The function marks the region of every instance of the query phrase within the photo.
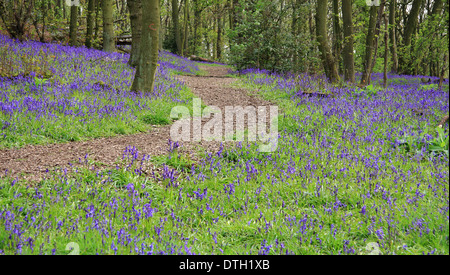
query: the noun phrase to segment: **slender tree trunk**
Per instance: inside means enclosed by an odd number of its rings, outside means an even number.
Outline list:
[[[415,31],[418,20],[418,16],[423,2],[423,0],[414,0],[411,10],[409,15],[404,29],[403,44],[403,52],[401,56],[399,64],[401,67],[401,73],[412,73],[412,65],[411,67],[412,62],[411,58],[410,49],[413,35]]]
[[[333,0],[332,5],[333,3],[333,55],[337,63],[338,68],[340,73],[341,71],[342,73],[342,68],[340,60],[340,55],[342,39],[342,35],[340,27],[339,11],[339,7],[338,0]]]
[[[229,29],[232,30],[234,29],[233,22],[233,2],[232,0],[228,0],[227,2],[228,8],[228,15],[229,25]]]
[[[139,49],[141,41],[142,21],[142,0],[127,0],[127,4],[130,12],[130,20],[132,35],[132,45],[130,58],[128,64],[133,67],[136,67],[138,63],[139,53]]]
[[[102,0],[96,0],[96,8],[95,17],[95,21],[94,36],[97,37],[98,37],[99,27],[100,26],[99,21],[99,17],[100,9],[102,2]]]
[[[217,20],[217,25],[218,27],[216,47],[217,56],[217,60],[220,60],[222,57],[222,47],[221,49],[222,41],[222,16],[220,15],[218,15]]]
[[[445,54],[441,70],[439,82],[439,86],[438,84],[439,90],[442,87],[445,73],[446,69],[447,60],[448,58],[448,54]]]
[[[41,43],[42,42],[45,42],[45,29],[46,25],[45,20],[47,16],[47,10],[52,10],[48,7],[50,6],[50,2],[49,2],[47,7],[45,6],[45,2],[43,2],[41,7],[42,17],[42,34],[39,38]]]
[[[200,41],[199,40],[198,30],[200,25],[200,21],[201,11],[199,7],[199,3],[197,2],[200,0],[193,0],[194,8],[194,32],[193,51],[193,55],[197,55],[197,48],[199,44]]]
[[[354,42],[353,35],[352,10],[352,0],[342,0],[343,27],[344,29],[344,47],[343,51],[344,73],[344,77],[345,81],[349,81],[353,83],[355,82],[354,59],[353,40]]]
[[[306,0],[295,0],[294,5],[293,3],[292,20],[292,33],[293,37],[297,40],[297,36],[298,36],[300,32],[299,29],[299,13],[300,5]],[[296,72],[298,71],[299,60],[298,59],[298,52],[294,50],[293,55],[293,71]],[[305,19],[300,21],[304,24],[305,23]]]
[[[416,27],[418,21],[418,17],[423,1],[424,0],[414,0],[413,3],[410,13],[408,17],[408,20],[405,26],[404,35],[404,46],[408,46],[411,44],[411,40]]]
[[[131,90],[137,92],[152,93],[153,91],[155,75],[157,70],[159,39],[160,15],[159,0],[142,0],[142,10],[145,11],[142,15],[142,34],[139,55],[139,61],[136,70],[135,76]]]
[[[372,6],[371,5],[369,14],[370,14],[369,24],[368,29],[368,33],[366,37],[366,42],[365,57],[363,65],[363,69],[364,69],[361,80],[361,85],[367,85],[369,82],[370,75],[370,71],[372,67],[372,60],[374,47],[374,43],[376,24],[378,11],[378,7],[376,6]]]
[[[113,24],[113,0],[102,0],[103,18],[103,51],[108,52],[113,52],[115,49],[114,33]]]
[[[433,8],[430,15],[431,17],[429,18],[428,25],[425,27],[428,29],[432,29],[434,25],[435,26],[436,26],[442,11],[443,7],[443,1],[441,0],[436,0],[434,3]],[[436,65],[436,55],[439,51],[435,45],[431,45],[431,48],[429,52],[430,68],[430,75],[433,76],[439,76],[439,72],[434,68],[436,68],[435,63]]]
[[[369,76],[367,84],[370,84],[371,80],[370,76],[376,63],[377,56],[378,50],[378,42],[380,35],[381,29],[381,25],[383,18],[384,11],[384,7],[386,2],[386,0],[383,1],[382,0],[378,9],[377,21],[375,31],[375,35],[373,44],[374,52],[369,72]]]
[[[71,14],[70,19],[69,38],[69,45],[72,46],[77,46],[77,33],[78,11],[78,7],[74,5],[70,7]]]
[[[217,35],[216,37],[212,37],[212,42],[213,60],[216,60],[217,58]],[[213,16],[212,20],[213,22],[213,27],[214,33],[217,33],[216,22],[216,16]]]
[[[396,34],[396,24],[395,20],[396,16],[396,0],[391,0],[389,6],[389,31],[390,49],[392,57],[392,72],[397,73],[398,71],[398,59],[397,55]]]
[[[182,52],[182,43],[180,35],[179,19],[178,4],[178,0],[172,0],[172,14],[173,28],[174,36],[176,41],[177,49],[177,54],[181,54]]]
[[[95,4],[95,0],[89,0],[88,4],[87,19],[87,24],[86,41],[85,43],[86,47],[90,48],[92,47],[92,43],[94,27],[94,22]]]
[[[435,18],[441,14],[443,8],[443,4],[444,4],[442,0],[435,0],[434,3],[431,15]]]
[[[39,4],[41,4],[40,9],[41,9],[42,21],[42,32],[40,31],[39,26],[39,17],[37,16],[33,18],[32,17],[33,24],[35,28],[37,34],[40,41],[41,42],[45,42],[45,19],[47,16],[47,10],[50,10],[46,4],[48,4],[44,1]]]
[[[334,83],[339,81],[339,77],[337,68],[336,63],[331,52],[330,47],[328,43],[327,30],[327,0],[317,0],[316,13],[316,32],[317,40],[319,44],[319,49],[321,53],[322,61],[325,72],[327,77],[330,81]]]
[[[388,58],[388,20],[386,14],[384,15],[385,33],[384,39],[385,44],[384,53],[384,68],[383,81],[383,85],[386,89],[387,85],[387,76]]]
[[[187,55],[188,49],[188,27],[189,15],[188,17],[189,12],[188,7],[189,1],[187,0],[185,0],[184,15],[184,27],[183,46],[184,50],[183,51],[183,55]]]

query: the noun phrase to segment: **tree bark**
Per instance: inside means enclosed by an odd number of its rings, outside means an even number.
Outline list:
[[[439,80],[439,84],[438,85],[439,89],[442,88],[443,83],[444,79],[445,72],[447,68],[446,67],[447,60],[448,56],[448,54],[445,54],[442,66]]]
[[[337,63],[338,68],[340,73],[341,71],[342,73],[342,68],[340,60],[340,53],[342,45],[342,35],[340,27],[339,12],[339,7],[338,0],[333,0],[332,5],[333,3],[333,55]]]
[[[215,60],[220,60],[222,57],[222,19],[222,15],[221,13],[217,15],[217,38],[216,47],[217,59]]]
[[[127,4],[130,12],[130,20],[132,36],[132,43],[130,57],[128,64],[133,67],[136,67],[138,63],[140,43],[141,43],[142,19],[142,0],[127,0]]]
[[[95,0],[89,0],[88,4],[87,19],[87,24],[86,41],[85,43],[86,47],[90,48],[92,47],[92,43],[94,27],[94,22],[95,4]]]
[[[103,18],[103,51],[108,52],[113,52],[115,48],[114,36],[113,21],[113,1],[111,0],[102,0]]]
[[[374,46],[375,33],[377,17],[378,13],[378,7],[376,6],[372,6],[371,5],[369,14],[370,14],[369,24],[368,29],[368,33],[366,37],[366,42],[365,57],[363,65],[363,69],[364,69],[361,80],[360,84],[363,85],[367,85],[369,82],[370,75],[370,71],[372,67],[372,61]]]
[[[443,1],[441,0],[435,0],[434,3],[431,15],[435,18],[436,17],[440,15],[442,11],[443,7]]]
[[[418,17],[422,4],[423,0],[414,0],[413,3],[410,13],[408,17],[408,20],[405,26],[404,35],[404,46],[409,46],[411,43],[412,36],[416,27],[418,21]]]
[[[182,55],[184,56],[187,55],[188,47],[188,19],[189,21],[188,14],[189,1],[187,0],[185,0],[184,13],[184,26],[183,45],[183,51]]]
[[[100,8],[102,4],[102,0],[96,0],[96,6],[95,19],[94,36],[97,37],[98,37],[99,27],[99,18]]]
[[[321,53],[321,57],[326,76],[330,81],[334,83],[339,81],[339,77],[337,68],[335,60],[331,52],[330,47],[328,43],[327,30],[327,0],[317,0],[316,13],[316,37],[319,44],[319,49]]]
[[[391,0],[389,6],[389,30],[390,50],[392,58],[392,72],[397,73],[398,71],[398,58],[397,54],[396,33],[396,24],[395,20],[396,16],[396,0]]]
[[[385,44],[384,55],[384,68],[383,81],[383,85],[386,89],[387,85],[387,75],[388,57],[388,20],[386,14],[384,14],[385,33],[384,39]]]
[[[72,46],[77,46],[77,25],[78,17],[78,7],[74,5],[72,5],[70,9],[71,13],[70,18],[69,39],[69,45]]]
[[[197,53],[197,49],[199,42],[200,44],[199,38],[198,31],[200,24],[200,18],[202,10],[201,12],[199,5],[199,0],[193,0],[194,10],[194,31],[193,48],[192,50],[194,55],[198,54]]]
[[[370,84],[371,80],[370,76],[376,63],[378,50],[378,41],[380,36],[382,19],[383,19],[384,9],[386,2],[386,0],[381,0],[380,6],[379,6],[378,10],[377,21],[375,31],[375,35],[373,44],[374,52],[369,72],[369,76],[367,84]]]
[[[343,27],[344,31],[344,47],[343,51],[344,73],[344,77],[345,81],[349,81],[354,84],[355,80],[354,61],[353,38],[353,34],[352,11],[352,0],[342,0]]]
[[[406,23],[404,28],[403,45],[404,50],[401,56],[400,63],[401,68],[401,72],[404,73],[411,74],[413,69],[411,65],[412,63],[410,52],[411,43],[412,41],[412,37],[415,31],[418,20],[418,16],[422,5],[423,0],[413,0],[413,4]]]
[[[159,31],[160,27],[160,13],[159,0],[142,0],[142,10],[145,11],[142,15],[142,25],[141,40],[138,63],[134,79],[131,90],[137,92],[152,93],[153,91],[155,75],[157,70],[158,64]]]
[[[181,54],[182,52],[182,43],[180,35],[179,18],[178,4],[178,0],[172,0],[172,13],[173,29],[174,35],[176,42],[177,50],[177,54]]]

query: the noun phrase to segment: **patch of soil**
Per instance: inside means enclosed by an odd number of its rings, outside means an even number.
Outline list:
[[[30,145],[17,149],[0,149],[0,178],[6,175],[30,181],[38,181],[44,178],[48,170],[52,170],[58,167],[65,167],[81,165],[86,155],[90,161],[94,161],[97,167],[114,167],[118,160],[120,160],[126,147],[133,146],[137,148],[141,154],[156,156],[167,153],[171,125],[156,127],[149,132],[144,133],[106,138],[100,138],[88,141],[64,143],[45,145]],[[231,84],[237,79],[226,77],[228,69],[224,67],[212,66],[200,66],[200,68],[208,72],[207,76],[202,77],[188,76],[176,76],[188,86],[197,97],[201,98],[202,103],[209,106],[213,105],[219,107],[224,115],[224,106],[270,106],[270,103],[254,96],[250,96],[246,90],[231,88]],[[180,152],[187,155],[195,161],[198,157],[198,150],[204,150],[213,153],[219,150],[221,142],[217,141],[180,141],[181,147]],[[210,119],[202,119],[203,124]]]

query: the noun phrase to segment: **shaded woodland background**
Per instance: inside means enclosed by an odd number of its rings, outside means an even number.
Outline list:
[[[448,77],[448,1],[438,0],[402,0],[380,1],[380,6],[368,6],[365,0],[274,0],[159,0],[161,21],[159,47],[183,56],[194,55],[233,65],[239,70],[250,68],[266,69],[270,71],[318,74],[324,72],[332,82],[343,80],[370,84],[370,72],[387,72],[399,74],[437,76]],[[74,46],[83,46],[102,49],[108,52],[117,50],[131,52],[130,64],[136,66],[138,47],[120,46],[130,42],[132,36],[134,45],[139,44],[142,21],[141,0],[80,0],[80,6],[67,6],[65,0],[0,0],[0,27],[2,33],[21,40],[34,39],[43,42],[67,43]]]

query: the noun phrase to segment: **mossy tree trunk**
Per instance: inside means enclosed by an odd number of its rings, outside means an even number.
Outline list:
[[[69,45],[72,46],[77,46],[77,31],[78,11],[78,7],[74,5],[72,5],[70,9],[70,19],[69,38]]]
[[[392,58],[392,72],[397,73],[398,71],[398,60],[397,53],[396,32],[396,24],[395,20],[396,16],[396,0],[391,0],[389,6],[389,30],[390,50]]]
[[[92,46],[92,41],[93,37],[94,27],[95,21],[94,23],[95,5],[95,0],[89,0],[88,4],[87,19],[87,24],[86,41],[85,43],[86,47],[91,48]]]
[[[401,73],[411,74],[413,71],[412,61],[411,50],[412,37],[415,32],[419,14],[423,1],[424,0],[414,0],[404,29],[403,44],[403,51],[400,60],[399,64]]]
[[[321,53],[321,57],[324,69],[327,77],[330,81],[334,83],[339,81],[339,76],[336,63],[331,51],[328,41],[327,30],[327,11],[328,9],[327,4],[327,0],[317,0],[316,13],[316,38],[319,44],[319,49]]]
[[[355,82],[354,59],[354,52],[353,45],[354,41],[353,36],[353,32],[352,9],[352,0],[342,0],[343,27],[344,33],[344,46],[343,53],[344,73],[344,77],[345,81],[349,81],[353,83]]]
[[[113,52],[115,48],[114,34],[113,23],[113,0],[102,0],[103,18],[103,51],[108,52]]]
[[[130,13],[130,19],[132,35],[132,45],[130,58],[128,64],[133,67],[136,67],[138,63],[139,53],[139,49],[141,40],[142,22],[142,0],[128,0],[127,3]]]
[[[182,52],[182,44],[180,32],[179,20],[178,1],[179,0],[172,0],[172,13],[173,29],[174,35],[176,42],[177,50],[177,54],[181,54]]]
[[[361,80],[361,85],[366,85],[369,83],[369,79],[371,74],[370,71],[372,67],[372,61],[374,49],[376,25],[378,12],[378,6],[371,6],[369,12],[370,16],[369,21],[368,32],[366,38],[365,52],[365,56],[363,64],[363,72]]]
[[[157,69],[159,40],[160,18],[160,13],[159,0],[142,0],[142,25],[141,38],[138,62],[134,79],[131,90],[137,92],[152,93],[153,89],[155,76]]]

